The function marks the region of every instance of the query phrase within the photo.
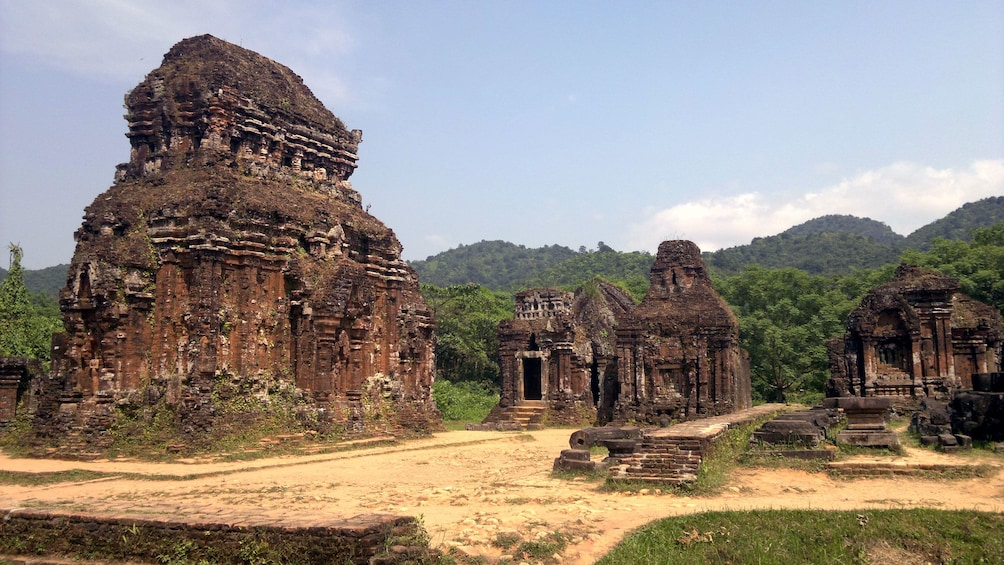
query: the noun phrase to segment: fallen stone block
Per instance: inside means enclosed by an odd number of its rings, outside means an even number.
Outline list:
[[[942,434],[938,436],[940,442],[942,446],[954,446],[959,444],[955,436],[951,434]]]
[[[590,461],[590,451],[587,449],[567,449],[561,451],[560,458],[567,460],[580,461]]]
[[[640,428],[628,426],[622,427],[604,426],[606,427],[599,427],[585,428],[572,433],[569,440],[569,444],[571,448],[589,448],[595,445],[599,445],[599,441],[613,439],[639,439],[643,436]]]
[[[553,469],[555,471],[563,470],[568,471],[574,471],[591,472],[595,471],[597,467],[596,462],[591,461],[571,460],[560,457],[555,459]]]

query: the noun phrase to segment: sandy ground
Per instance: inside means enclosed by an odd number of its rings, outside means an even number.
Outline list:
[[[991,478],[955,480],[908,477],[844,479],[792,470],[736,469],[721,495],[694,497],[665,494],[655,488],[643,493],[600,492],[598,482],[550,478],[553,460],[566,447],[571,430],[553,429],[521,433],[452,431],[394,445],[320,455],[274,458],[234,463],[152,463],[125,461],[73,462],[0,458],[0,470],[33,472],[86,469],[105,472],[156,475],[196,475],[189,480],[141,480],[111,477],[88,482],[35,486],[0,486],[0,508],[20,507],[143,517],[183,516],[195,520],[239,521],[242,516],[298,523],[346,518],[362,514],[381,513],[421,516],[435,546],[473,555],[498,557],[504,553],[491,543],[500,532],[530,540],[558,531],[572,536],[570,545],[561,556],[562,563],[594,563],[631,530],[660,517],[713,510],[800,508],[853,510],[857,509],[923,507],[1004,512],[1004,455],[948,455],[911,448],[904,457],[884,457],[879,460],[905,465],[990,463],[997,469]]]

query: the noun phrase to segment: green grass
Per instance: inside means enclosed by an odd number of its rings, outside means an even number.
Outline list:
[[[66,471],[35,473],[8,471],[0,471],[0,484],[24,486],[44,485],[71,482],[80,482],[109,477],[119,477],[121,474],[99,472],[75,469]]]
[[[819,563],[999,563],[1004,551],[1004,514],[926,509],[903,510],[820,511],[804,510],[767,510],[705,513],[663,519],[644,526],[630,535],[601,560],[597,565],[665,563],[751,563],[764,564]]]

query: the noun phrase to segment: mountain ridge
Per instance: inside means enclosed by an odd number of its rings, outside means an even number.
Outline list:
[[[722,275],[738,274],[749,264],[758,264],[767,268],[796,267],[812,274],[845,274],[855,269],[868,269],[898,262],[902,252],[908,249],[928,250],[934,238],[971,240],[972,231],[1004,220],[1004,196],[982,199],[965,205],[905,236],[894,232],[885,222],[849,215],[824,215],[791,227],[776,235],[753,238],[750,243],[702,254],[708,266]],[[586,253],[601,254],[613,250],[601,243],[599,251],[576,251],[560,246],[547,246],[535,249],[500,240],[483,241],[431,255],[426,260],[409,262],[418,272],[422,282],[439,286],[474,282],[495,290],[506,290],[519,283],[538,284],[554,279],[564,281],[565,277],[540,276],[546,272],[568,271],[560,265]],[[537,250],[545,250],[550,259],[536,258],[539,270],[525,269],[518,256],[484,257],[507,249],[517,251],[520,257],[534,257]],[[624,279],[636,278],[637,262],[637,257],[632,263],[633,270],[623,272]],[[565,257],[557,262],[552,248],[561,248]],[[591,270],[581,274],[587,278],[597,274]],[[579,264],[597,264],[596,260],[584,261],[580,259]],[[465,262],[471,257],[475,258],[475,267]],[[477,277],[464,275],[465,270],[477,273]],[[494,278],[496,272],[507,273],[504,277]],[[611,271],[606,269],[604,276],[611,276]],[[531,276],[519,276],[531,271]]]

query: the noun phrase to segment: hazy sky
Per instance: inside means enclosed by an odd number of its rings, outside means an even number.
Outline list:
[[[501,239],[533,247],[556,243],[576,248],[602,241],[618,250],[655,250],[660,240],[686,237],[706,250],[742,244],[824,214],[853,214],[883,221],[904,235],[970,201],[1004,193],[1004,1],[813,2],[359,1],[274,1],[0,0],[0,243],[21,242],[28,269],[68,262],[84,207],[111,185],[115,165],[129,159],[122,97],[182,38],[209,32],[288,65],[348,127],[365,131],[353,184],[372,213],[398,233],[406,259],[420,259],[463,243]]]

